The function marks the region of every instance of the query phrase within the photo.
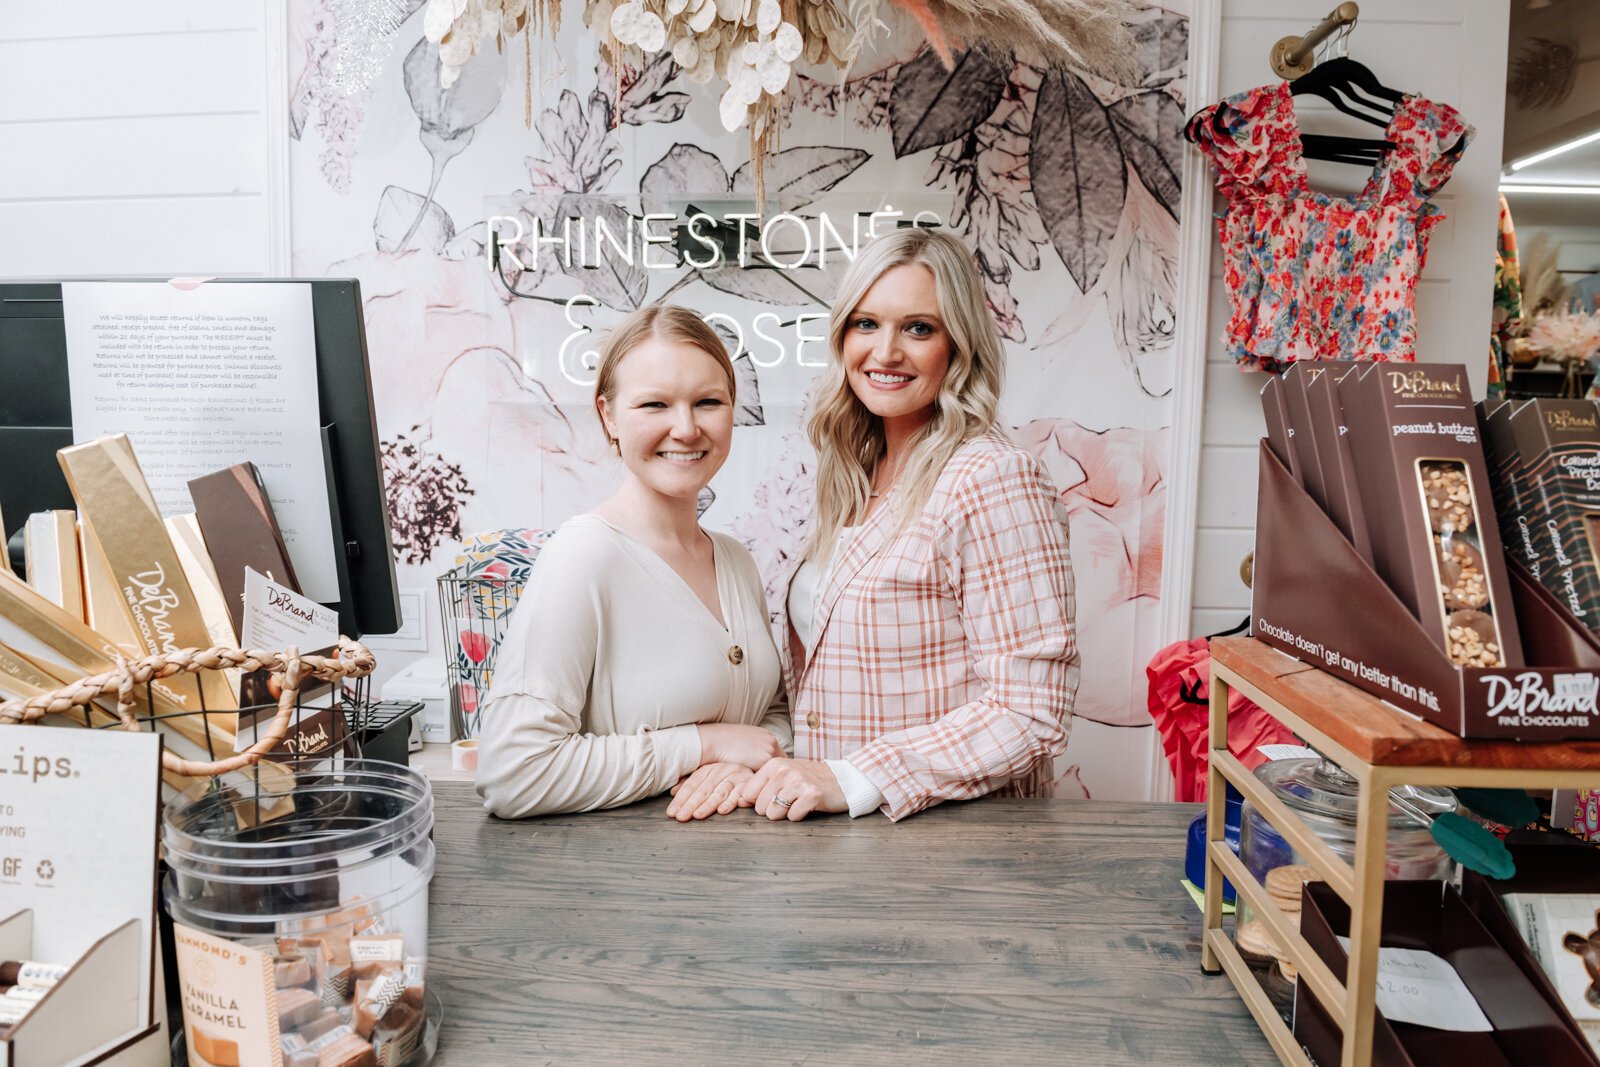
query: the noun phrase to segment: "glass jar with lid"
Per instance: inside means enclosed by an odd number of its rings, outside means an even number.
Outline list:
[[[1359,783],[1332,761],[1318,757],[1273,760],[1258,767],[1254,775],[1340,857],[1354,863]],[[1390,804],[1385,879],[1451,879],[1455,863],[1431,836],[1431,830]],[[1309,866],[1307,862],[1248,799],[1243,803],[1240,859],[1262,885],[1267,885],[1269,873],[1279,868]],[[1242,895],[1238,902],[1236,934],[1240,949],[1250,955],[1282,957],[1263,923],[1256,921]],[[1444,789],[1402,786],[1394,791],[1431,816],[1457,810],[1455,795]],[[1297,910],[1298,899],[1292,905],[1283,900],[1287,910]]]

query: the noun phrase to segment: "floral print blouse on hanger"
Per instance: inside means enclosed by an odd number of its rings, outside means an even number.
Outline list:
[[[1347,196],[1310,189],[1290,82],[1282,82],[1238,93],[1201,112],[1192,122],[1198,145],[1217,168],[1217,186],[1226,201],[1218,223],[1231,310],[1224,337],[1227,350],[1242,368],[1278,371],[1298,359],[1356,359],[1410,361],[1415,358],[1414,290],[1425,261],[1428,234],[1445,216],[1428,200],[1445,182],[1473,133],[1453,108],[1412,95],[1401,97],[1384,138],[1396,145],[1377,164],[1360,193]]]

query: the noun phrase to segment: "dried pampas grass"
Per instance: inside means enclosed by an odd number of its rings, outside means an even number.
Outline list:
[[[1533,316],[1566,304],[1568,288],[1563,282],[1559,267],[1560,244],[1552,240],[1547,233],[1539,232],[1531,239],[1521,245],[1518,255],[1522,284],[1522,293],[1525,322]]]
[[[1071,66],[1127,85],[1137,81],[1134,44],[1128,24],[1139,9],[1128,0],[892,0],[922,25],[931,45],[950,66],[952,49],[979,48],[996,53],[1027,52],[1038,56],[1048,66]]]

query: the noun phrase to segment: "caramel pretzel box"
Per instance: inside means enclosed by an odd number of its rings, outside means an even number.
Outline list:
[[[1311,378],[1304,384],[1311,426],[1326,494],[1324,509],[1359,554],[1370,563],[1373,558],[1358,482],[1354,473],[1347,428],[1336,385],[1348,374],[1357,372],[1363,365],[1352,361],[1331,361],[1323,365],[1321,374]]]
[[[1323,511],[1328,512],[1328,492],[1324,477],[1324,463],[1319,452],[1319,443],[1313,429],[1308,392],[1309,386],[1325,374],[1325,365],[1317,362],[1294,362],[1281,375],[1281,390],[1288,418],[1290,446],[1296,456],[1301,484]]]
[[[1542,560],[1539,579],[1589,630],[1600,632],[1600,571],[1596,570],[1600,548],[1600,409],[1593,401],[1542,399],[1526,403],[1510,416],[1510,429],[1518,450],[1523,490],[1521,518],[1532,530],[1533,547]]]
[[[1376,364],[1361,374],[1347,374],[1336,386],[1346,421],[1353,473],[1358,482],[1376,570],[1452,661],[1463,666],[1523,666],[1520,641],[1476,413],[1468,391],[1466,368],[1451,364],[1410,365]]]
[[[1535,545],[1533,520],[1529,514],[1527,492],[1524,485],[1519,448],[1509,420],[1525,404],[1491,398],[1478,404],[1478,414],[1489,467],[1491,484],[1503,543],[1508,555],[1519,560],[1536,578],[1540,576],[1544,562]]]
[[[1267,431],[1267,439],[1269,447],[1295,480],[1303,484],[1298,468],[1298,460],[1292,448],[1288,412],[1284,401],[1281,378],[1269,374],[1260,392]]]

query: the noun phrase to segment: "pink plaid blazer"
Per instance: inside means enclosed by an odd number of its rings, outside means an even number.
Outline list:
[[[894,821],[942,801],[988,795],[1049,796],[1053,791],[1053,758],[1067,748],[1068,722],[1079,678],[1066,514],[1058,494],[1032,457],[996,431],[964,444],[948,463],[920,517],[892,539],[893,509],[879,507],[847,546],[819,600],[813,653],[796,669],[798,651],[783,603],[778,642],[793,713],[796,759],[848,759],[883,792],[887,814]]]

